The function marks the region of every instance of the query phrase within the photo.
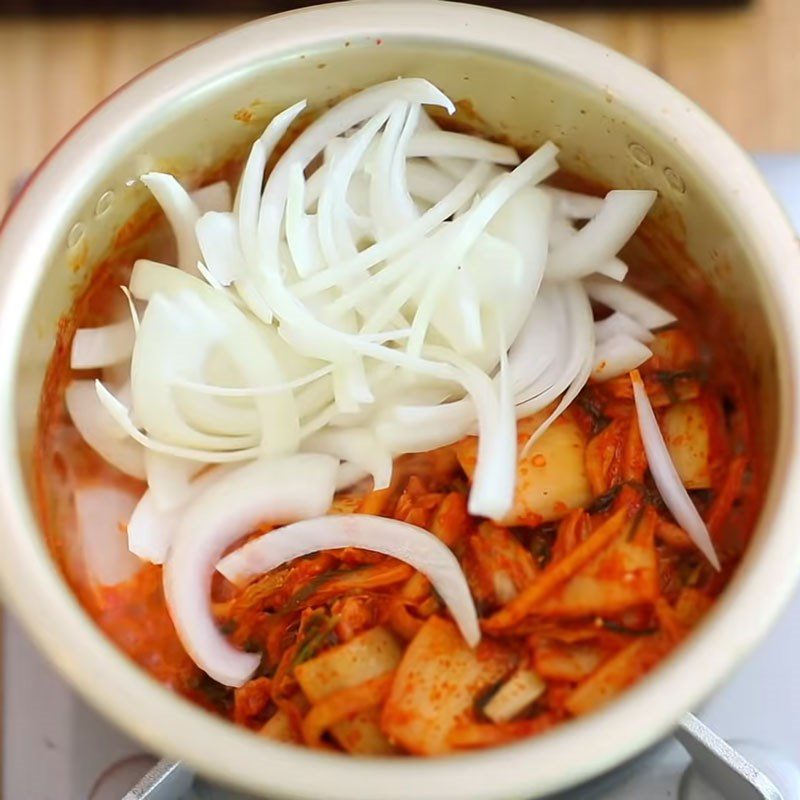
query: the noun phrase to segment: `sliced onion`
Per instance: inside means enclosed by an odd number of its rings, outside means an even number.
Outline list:
[[[266,164],[275,147],[294,121],[305,108],[305,101],[301,101],[288,108],[273,118],[262,135],[253,145],[238,187],[234,209],[239,221],[241,249],[250,264],[257,263],[257,238],[258,212]]]
[[[513,394],[517,403],[516,414],[518,418],[526,416],[547,405],[568,387],[572,368],[567,367],[567,380],[560,385],[555,377],[542,379],[550,368],[560,372],[569,358],[562,353],[564,340],[560,327],[568,328],[567,309],[562,306],[563,288],[553,284],[545,284],[508,354],[508,369]],[[396,405],[377,419],[376,424],[379,437],[394,452],[421,452],[449,444],[477,431],[475,406],[469,396],[457,401],[442,403],[440,396],[433,396],[433,405],[419,406]],[[549,395],[541,399],[541,393],[550,389]],[[537,403],[537,407],[531,410],[531,402]]]
[[[497,403],[497,416],[491,431],[479,430],[480,437],[477,460],[468,503],[470,514],[490,516],[495,519],[503,519],[513,506],[517,475],[516,464],[517,442],[515,406],[512,391],[505,339],[502,329],[503,321],[498,317],[500,353],[499,388]],[[488,437],[492,439],[492,453],[481,452],[481,441]]]
[[[135,333],[138,333],[139,327],[139,313],[129,287],[125,286],[121,286],[120,288],[126,300],[130,315],[131,320]]]
[[[374,402],[374,396],[366,376],[365,366],[362,358],[354,356],[334,364],[333,372],[333,384],[334,396],[337,410],[342,413],[349,413],[358,412],[361,404],[370,404]]]
[[[199,280],[156,262],[141,260],[136,262],[131,276],[130,287],[134,296],[152,301],[159,291],[166,297],[182,297],[184,302],[191,301],[200,324],[191,327],[193,334],[211,335],[214,326],[223,343],[227,343],[226,352],[235,365],[245,384],[255,387],[284,384],[285,374],[276,356],[280,341],[274,331],[260,327],[258,322],[243,313],[216,291]],[[190,442],[199,439],[192,434],[184,441],[176,441],[176,428],[169,427],[164,436],[160,431],[168,425],[155,400],[156,393],[163,397],[167,408],[172,408],[171,385],[165,390],[157,387],[151,395],[146,386],[162,380],[153,371],[164,364],[164,348],[168,346],[179,356],[179,364],[192,363],[205,354],[193,353],[194,341],[174,338],[160,339],[158,327],[151,340],[153,357],[140,358],[145,384],[140,388],[139,396],[150,412],[142,422],[154,423],[158,432],[153,437],[164,444],[180,447],[186,452],[204,447]],[[299,419],[291,390],[278,393],[255,395],[254,400],[260,419],[262,452],[284,453],[295,450],[299,441]],[[160,313],[168,331],[173,330],[177,318],[172,310],[162,308]],[[141,350],[138,339],[133,361]],[[166,374],[163,378],[169,382],[172,376]],[[232,450],[236,442],[230,442]]]
[[[594,344],[594,333],[591,307],[587,297],[579,283],[570,284],[566,297],[568,311],[567,318],[567,328],[571,331],[573,342],[570,355],[558,377],[558,381],[540,394],[521,404],[520,408],[527,408],[529,414],[545,408],[562,390],[564,393],[555,409],[538,427],[530,436],[522,450],[520,457],[524,459],[538,440],[569,406],[578,395],[590,377],[593,362]],[[568,381],[568,385],[562,388],[563,381]]]
[[[296,164],[290,174],[286,210],[285,232],[290,255],[299,276],[305,278],[320,271],[326,264],[319,245],[316,215],[306,215],[306,183],[301,165]]]
[[[408,157],[424,157],[429,158],[438,157],[483,160],[507,166],[515,166],[520,163],[519,155],[514,148],[496,143],[470,135],[437,129],[415,133],[408,146]]]
[[[332,361],[345,357],[361,344],[357,338],[340,332],[320,322],[298,302],[283,280],[279,264],[280,234],[286,201],[289,175],[297,162],[305,169],[330,140],[380,111],[389,102],[400,100],[422,103],[437,103],[444,106],[452,113],[454,109],[452,102],[430,83],[422,79],[401,79],[374,86],[345,100],[328,113],[317,119],[294,141],[269,175],[263,194],[259,222],[260,269],[257,277],[262,297],[268,297],[273,311],[280,317],[282,323],[304,328],[313,336],[325,337],[324,351],[333,354]],[[383,348],[372,348],[365,344],[364,355],[370,350],[380,357]],[[324,356],[321,346],[319,355]]]
[[[214,483],[193,500],[181,519],[164,567],[164,588],[169,611],[179,637],[188,654],[210,677],[226,686],[240,686],[250,678],[260,662],[259,654],[246,653],[233,647],[218,630],[211,612],[210,599],[211,580],[215,566],[226,549],[261,523],[278,524],[319,516],[328,510],[332,501],[338,467],[337,459],[322,455],[301,454],[287,457],[256,461],[233,471]]]
[[[595,272],[600,275],[603,275],[616,281],[621,282],[625,279],[628,273],[628,266],[620,259],[615,257],[598,266]]]
[[[262,394],[266,395],[279,393],[305,386],[331,374],[334,366],[328,365],[296,379],[266,386],[223,386],[180,378],[175,378],[174,385],[201,393],[227,397],[251,397]]]
[[[596,346],[592,368],[592,378],[596,381],[605,381],[629,372],[642,364],[652,356],[652,351],[644,344],[635,338],[622,334],[610,337]]]
[[[368,148],[380,130],[400,107],[398,103],[392,103],[370,119],[352,136],[346,140],[346,145],[335,155],[329,170],[329,178],[322,187],[317,212],[320,244],[323,255],[330,266],[338,265],[341,260],[355,257],[358,252],[347,217],[347,196],[352,177]]]
[[[106,367],[128,360],[132,354],[135,337],[134,327],[130,319],[100,327],[92,328],[83,328],[76,330],[72,343],[70,367],[75,370],[90,369]]]
[[[147,480],[150,492],[157,507],[161,510],[166,511],[184,504],[191,493],[191,481],[202,468],[197,462],[173,457],[152,451],[145,451],[145,464]]]
[[[254,539],[222,559],[217,565],[218,572],[240,587],[254,576],[267,572],[293,559],[324,550],[354,547],[384,554],[404,561],[426,576],[449,609],[465,640],[472,648],[478,645],[481,635],[474,603],[458,561],[450,549],[428,531],[401,521],[363,514],[329,516],[297,522]]]
[[[372,476],[374,491],[386,488],[391,484],[392,470],[392,457],[390,452],[384,449],[372,431],[365,428],[350,427],[320,431],[308,437],[303,443],[303,450],[331,455],[351,464],[356,468]]]
[[[491,190],[486,193],[474,207],[444,232],[441,238],[441,260],[432,276],[416,312],[407,349],[410,354],[417,355],[421,350],[427,329],[442,293],[450,277],[483,230],[506,203],[526,185],[544,180],[557,169],[555,159],[558,149],[552,142],[547,142],[512,171],[502,176]]]
[[[583,228],[552,251],[548,260],[548,277],[555,279],[579,278],[592,273],[600,266],[611,260],[634,233],[648,212],[657,197],[657,192],[646,190],[616,190],[608,193],[601,209]]]
[[[272,119],[262,135],[253,145],[247,162],[241,177],[234,204],[234,212],[238,218],[241,250],[248,265],[248,272],[257,268],[258,258],[257,234],[260,198],[266,164],[278,143],[286,133],[291,125],[306,107],[305,101],[301,101],[282,112]],[[250,273],[238,278],[234,285],[241,298],[260,319],[267,323],[271,322],[271,311],[264,297],[259,291]]]
[[[615,312],[604,319],[595,323],[595,339],[598,344],[620,335],[632,337],[645,344],[652,342],[655,337],[651,331],[631,317],[621,312]]]
[[[455,180],[427,160],[414,159],[407,162],[406,169],[406,177],[409,189],[412,195],[430,204],[434,205],[450,192],[452,191],[456,184]]]
[[[507,342],[514,343],[531,310],[533,302],[539,292],[546,265],[548,250],[548,232],[551,213],[551,203],[547,195],[538,187],[526,186],[510,199],[500,210],[487,227],[488,232],[515,247],[522,256],[522,280],[512,289],[513,297],[503,297],[503,326]]]
[[[469,159],[459,158],[435,157],[431,157],[430,160],[436,167],[453,178],[459,180],[463,179],[468,172],[474,162]],[[491,177],[502,173],[502,171],[492,166],[491,162],[483,162],[491,168],[489,173]]]
[[[575,220],[591,219],[597,215],[603,206],[604,200],[600,197],[569,191],[552,187],[545,187],[544,191],[548,193],[554,202],[554,214]]]
[[[231,189],[230,185],[227,181],[221,180],[192,191],[189,195],[202,215],[208,212],[228,212],[232,211],[233,201]]]
[[[125,528],[140,498],[128,490],[111,485],[85,485],[75,488],[74,497],[77,533],[81,540],[84,562],[91,579],[100,585],[112,586],[132,578],[142,566],[142,562],[128,550],[126,543]]]
[[[677,522],[686,532],[704,556],[718,572],[721,568],[720,563],[708,530],[684,486],[673,463],[639,373],[635,369],[631,374],[635,405],[648,465],[654,481],[665,504]]]
[[[95,382],[90,380],[79,380],[71,383],[66,389],[65,398],[67,410],[73,423],[85,442],[107,462],[126,474],[142,480],[146,479],[144,452],[141,446],[127,439],[124,432],[109,415],[99,400],[95,390]]]
[[[123,402],[129,405],[131,401],[130,378],[130,368],[131,362],[128,360],[103,368],[101,374],[102,381],[107,385],[111,386],[117,395],[121,398]],[[124,438],[124,434],[115,423],[116,431],[120,438]]]
[[[624,313],[646,328],[652,330],[674,323],[677,318],[670,312],[631,288],[605,278],[593,277],[584,281],[584,285],[591,299],[612,309]]]
[[[354,258],[339,266],[292,287],[298,297],[304,297],[331,287],[360,274],[383,261],[391,259],[400,252],[421,240],[466,204],[470,202],[487,177],[489,171],[486,164],[478,163],[456,185],[449,194],[444,197],[405,229],[372,245],[359,253]],[[373,276],[374,282],[387,270],[383,269],[380,275]],[[379,285],[385,285],[385,277]],[[350,303],[349,308],[356,307]]]
[[[443,348],[428,346],[425,353],[451,362],[459,371],[458,376],[467,390],[475,406],[479,431],[477,459],[469,501],[470,514],[497,519],[501,519],[509,512],[513,504],[515,477],[516,430],[509,428],[505,405],[507,400],[502,390],[498,393],[488,375],[469,361]]]
[[[131,373],[132,377],[133,403],[138,421],[148,434],[166,443],[206,450],[236,450],[256,445],[260,439],[258,431],[243,435],[222,435],[209,433],[194,426],[187,418],[178,401],[178,397],[171,384],[171,374],[179,370],[199,370],[211,345],[220,334],[208,328],[209,319],[192,315],[180,301],[190,295],[177,295],[171,298],[156,293],[151,299],[143,316],[134,351]],[[210,418],[208,430],[224,425],[216,415]]]
[[[515,397],[519,400],[527,399],[527,392],[538,380],[549,366],[555,361],[563,343],[559,336],[557,315],[565,312],[561,300],[562,289],[546,283],[541,288],[519,332],[509,350],[509,368]]]
[[[152,488],[147,490],[141,498],[131,516],[127,527],[129,551],[140,558],[155,564],[163,564],[166,558],[173,539],[188,505],[193,498],[197,496],[236,467],[225,465],[206,470],[185,485],[178,496],[169,496],[169,503],[166,507],[158,502]],[[195,463],[195,468],[203,468]]]
[[[144,447],[167,455],[208,464],[225,463],[255,459],[264,454],[260,446],[251,447],[227,451],[221,450],[210,450],[174,445],[160,440],[143,432],[132,420],[129,409],[99,381],[94,381],[94,390],[101,406],[119,426],[125,434]],[[105,459],[122,470],[122,468],[104,454]],[[142,462],[141,479],[145,478],[143,459],[142,453]],[[123,444],[130,444],[123,440]],[[76,423],[76,428],[80,429]]]
[[[190,274],[196,274],[196,264],[200,257],[200,252],[195,233],[195,227],[200,215],[198,208],[188,193],[172,175],[153,172],[141,176],[141,180],[149,189],[161,207],[174,233],[177,245],[177,266]]]
[[[345,490],[353,486],[370,477],[370,473],[355,464],[347,462],[342,462],[339,467],[336,483],[336,492]]]
[[[237,220],[233,214],[210,211],[201,216],[195,227],[197,240],[207,269],[222,286],[228,286],[245,275],[246,269],[245,259],[240,247]]]

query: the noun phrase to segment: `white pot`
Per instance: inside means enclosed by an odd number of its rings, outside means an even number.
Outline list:
[[[238,28],[187,50],[147,72],[111,97],[76,127],[37,171],[5,222],[0,239],[0,575],[6,597],[40,647],[74,686],[108,717],[154,750],[182,759],[214,779],[272,797],[382,800],[532,798],[574,785],[625,761],[669,732],[683,712],[701,702],[762,637],[791,592],[800,567],[800,488],[798,372],[800,365],[800,328],[794,306],[800,296],[800,254],[790,227],[749,159],[707,116],[663,81],[621,56],[569,32],[531,19],[483,7],[434,2],[337,3],[279,15]],[[51,558],[40,532],[30,486],[31,435],[43,372],[51,352],[56,325],[92,265],[107,251],[116,229],[147,198],[143,188],[125,183],[149,168],[165,168],[189,179],[252,141],[269,115],[306,95],[313,106],[347,91],[398,75],[428,77],[453,98],[468,98],[482,117],[517,143],[556,139],[565,167],[611,187],[655,187],[661,194],[656,217],[685,248],[718,291],[733,318],[754,373],[763,422],[761,441],[770,473],[770,488],[754,539],[737,574],[709,617],[672,659],[609,707],[540,737],[499,749],[438,759],[362,760],[274,744],[213,717],[159,686],[112,645],[81,610]],[[657,245],[689,282],[694,268],[669,253],[667,239]]]

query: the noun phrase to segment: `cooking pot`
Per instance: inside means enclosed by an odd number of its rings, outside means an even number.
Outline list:
[[[800,293],[800,253],[789,224],[750,160],[711,119],[658,77],[607,48],[540,21],[488,8],[441,1],[334,3],[270,17],[217,36],[154,67],[107,99],[72,131],[38,169],[6,218],[0,240],[0,578],[6,600],[62,674],[104,714],[152,749],[182,760],[215,780],[274,798],[484,800],[538,797],[580,783],[634,756],[668,733],[686,710],[698,705],[760,640],[789,596],[800,568],[800,318],[794,308]],[[551,138],[561,147],[561,165],[591,182],[619,188],[656,188],[660,195],[653,217],[664,233],[650,241],[691,290],[700,276],[714,288],[742,346],[758,397],[760,440],[770,485],[753,541],[737,573],[711,613],[683,647],[642,682],[603,709],[539,737],[497,749],[434,759],[358,759],[273,743],[216,718],[163,688],[116,650],[80,607],[51,557],[43,537],[32,490],[31,455],[39,393],[60,318],[125,223],[149,197],[135,178],[153,168],[172,172],[191,185],[220,163],[243,152],[275,112],[306,96],[315,108],[347,92],[400,75],[426,77],[458,101],[473,126],[525,146]]]

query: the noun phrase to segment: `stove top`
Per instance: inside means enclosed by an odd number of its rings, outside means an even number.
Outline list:
[[[15,622],[6,616],[3,634],[2,784],[0,796],[9,800],[246,800],[243,796],[176,772],[155,786],[139,782],[157,760],[95,713],[63,683],[50,666],[39,656]],[[745,800],[768,797],[778,800],[800,800],[800,682],[796,678],[795,660],[787,657],[787,648],[800,641],[800,591],[766,641],[721,690],[697,713],[704,723],[735,747],[746,759],[765,773],[779,791],[756,793],[744,788],[720,792],[704,781],[676,739],[668,741],[644,757],[591,784],[559,796],[558,800]],[[800,155],[763,155],[756,158],[787,209],[795,227],[800,231]]]

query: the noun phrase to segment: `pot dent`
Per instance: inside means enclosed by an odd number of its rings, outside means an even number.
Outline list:
[[[0,575],[5,593],[33,637],[66,676],[94,705],[154,750],[182,758],[215,779],[272,797],[399,800],[413,793],[438,800],[484,800],[548,794],[587,779],[635,755],[669,731],[683,712],[699,703],[761,638],[789,595],[800,567],[796,535],[800,495],[785,488],[800,485],[797,385],[800,362],[800,327],[791,307],[800,271],[800,254],[789,225],[745,154],[697,108],[653,74],[599,45],[539,21],[483,7],[447,3],[389,2],[339,3],[272,16],[206,41],[155,67],[111,97],[66,138],[34,176],[5,223],[0,240],[0,497],[4,521],[0,534]],[[95,265],[132,232],[130,220],[153,214],[148,194],[137,178],[145,170],[168,170],[191,186],[222,162],[241,155],[275,111],[307,96],[312,110],[361,87],[400,75],[427,77],[469,111],[470,121],[529,149],[549,137],[560,146],[562,167],[598,185],[659,190],[650,245],[661,249],[685,282],[697,281],[699,268],[733,319],[755,380],[762,411],[764,450],[773,480],[752,546],[731,585],[705,623],[676,656],[611,706],[541,737],[496,750],[444,759],[362,761],[282,746],[233,728],[158,686],[116,650],[84,614],[52,562],[35,519],[29,477],[37,401],[59,322]]]

